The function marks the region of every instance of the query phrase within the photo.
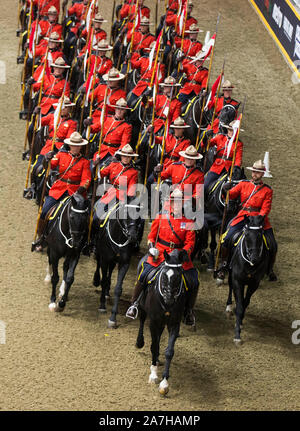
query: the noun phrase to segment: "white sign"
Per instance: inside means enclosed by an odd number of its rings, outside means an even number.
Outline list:
[[[280,6],[279,8],[275,2],[273,10],[272,17],[276,23],[279,27],[280,28],[281,28],[283,20],[283,14],[280,9]]]
[[[290,42],[292,40],[294,27],[293,26],[287,18],[288,17],[284,17],[283,23],[283,27],[285,35],[286,35]]]

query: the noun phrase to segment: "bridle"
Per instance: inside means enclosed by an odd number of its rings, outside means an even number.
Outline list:
[[[106,226],[106,230],[109,238],[112,243],[116,246],[120,248],[122,248],[129,244],[129,234],[130,236],[129,228],[136,225],[135,221],[132,221],[125,226],[124,227],[120,221],[119,214],[119,207],[120,209],[119,205],[110,216],[117,213],[117,215],[116,219],[121,230],[126,239],[124,243],[119,243],[115,241],[112,237],[112,235],[110,229],[110,223],[111,219],[108,220]],[[139,208],[139,206],[137,205],[133,205],[127,204],[123,207],[128,208]]]
[[[76,234],[82,234],[82,231],[77,231],[72,229],[70,221],[70,212],[72,211],[76,213],[82,214],[87,213],[89,209],[87,208],[83,210],[74,208],[70,201],[63,207],[63,208],[59,218],[59,230],[65,241],[65,243],[69,248],[73,248],[74,247],[72,243],[73,241],[73,235]],[[65,211],[67,207],[68,220],[68,224],[70,237],[68,239],[66,236],[63,232],[62,227],[61,225],[64,212],[66,212]]]
[[[245,235],[243,232],[242,240],[241,238],[240,245],[241,255],[243,259],[253,267],[255,265],[249,260],[248,255],[247,246],[244,240],[245,240]],[[244,228],[244,233],[247,229],[254,230],[262,230],[262,226],[248,226]],[[263,240],[262,242],[259,253],[259,259],[262,255],[263,247]],[[244,254],[243,246],[245,243],[245,252]]]
[[[165,262],[160,271],[158,278],[157,286],[157,290],[162,299],[164,299],[163,289],[163,283],[161,282],[162,274],[164,274],[163,268],[167,267],[172,268],[181,268],[180,275],[181,273],[181,281],[178,287],[176,294],[173,296],[175,301],[176,302],[181,295],[183,290],[183,285],[182,268],[182,264],[170,264],[166,262]],[[160,301],[159,301],[161,306],[164,311],[166,311],[166,308],[164,304]]]

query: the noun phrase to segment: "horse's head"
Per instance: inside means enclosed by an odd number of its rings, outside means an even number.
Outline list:
[[[263,247],[263,234],[264,216],[259,215],[257,216],[245,216],[246,222],[244,229],[245,257],[249,262],[253,266],[261,259]]]
[[[160,292],[163,298],[164,302],[167,307],[172,307],[178,298],[182,290],[182,264],[188,260],[188,253],[184,250],[179,250],[174,249],[169,255],[165,250],[164,252],[165,262],[162,268],[160,278]]]
[[[70,243],[71,246],[76,249],[80,248],[83,244],[87,230],[88,226],[89,206],[89,201],[79,194],[74,193],[71,198],[68,211],[69,223],[69,229],[71,238]]]
[[[235,109],[237,108],[232,105],[228,104],[223,107],[219,115],[219,117],[220,131],[226,133],[226,129],[225,132],[223,127],[222,129],[222,125],[228,125],[235,119],[237,110]]]

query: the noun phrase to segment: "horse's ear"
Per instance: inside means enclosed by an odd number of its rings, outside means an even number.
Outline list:
[[[249,216],[247,215],[246,214],[244,218],[245,224],[246,225],[250,224],[249,223]]]
[[[167,252],[166,251],[165,249],[163,253],[164,255],[164,257],[167,263],[169,260],[169,256]]]
[[[179,259],[180,263],[188,262],[189,261],[189,257],[187,251],[183,249],[183,251],[182,249],[179,253]]]

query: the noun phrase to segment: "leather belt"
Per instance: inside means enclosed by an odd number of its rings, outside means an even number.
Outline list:
[[[216,157],[216,160],[220,159],[218,160],[228,161],[232,161],[233,160],[232,157],[227,157],[229,158],[224,159],[221,157]]]
[[[183,247],[183,244],[177,244],[173,242],[169,242],[164,240],[159,237],[158,238],[158,242],[163,245],[167,246],[172,249],[179,249]]]
[[[109,142],[105,142],[104,140],[103,144],[109,147],[116,148],[117,148],[121,145],[119,144],[114,144]]]
[[[241,209],[248,212],[258,212],[262,209],[260,207],[256,207],[248,206],[250,207],[245,207]]]
[[[53,99],[57,99],[58,101],[59,97],[60,96],[51,95],[47,95],[49,94],[45,93],[44,96],[45,97]]]
[[[80,183],[80,181],[73,181],[69,179],[66,179],[63,178],[59,179],[59,180],[68,184],[75,185],[79,185]]]

